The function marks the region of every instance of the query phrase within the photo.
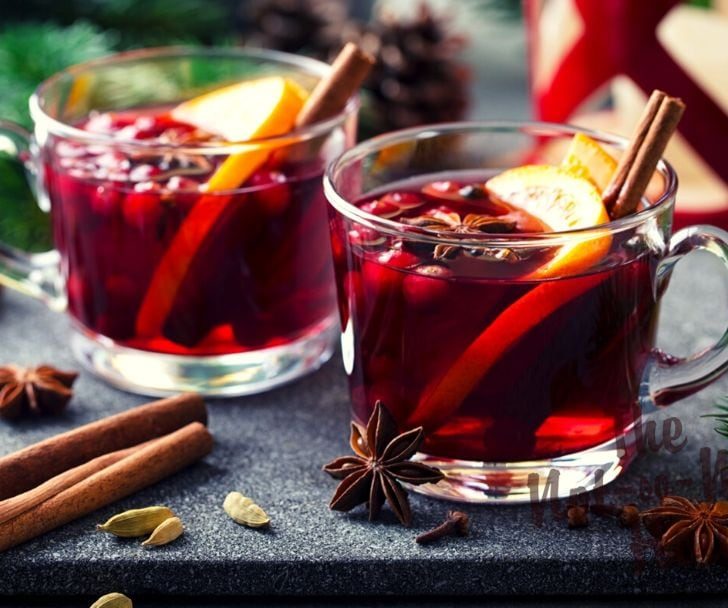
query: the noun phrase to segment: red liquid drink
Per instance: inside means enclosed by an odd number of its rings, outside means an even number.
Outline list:
[[[527,254],[508,246],[507,238],[517,238],[519,232],[549,231],[549,226],[524,211],[489,198],[481,187],[487,175],[469,179],[432,184],[425,180],[393,185],[356,203],[360,209],[412,227],[457,233],[487,231],[494,237],[509,233],[500,246],[477,247],[477,242],[458,248],[387,235],[357,224],[339,214],[332,214],[335,260],[339,282],[339,300],[344,329],[350,332],[350,378],[355,419],[366,422],[377,400],[382,400],[404,429],[422,423],[427,437],[421,450],[429,456],[470,461],[507,462],[541,460],[579,452],[619,437],[640,415],[635,396],[655,338],[657,309],[652,287],[658,253],[615,234],[604,256],[576,276],[535,281],[532,274],[556,255],[557,248],[530,249]]]
[[[61,140],[44,149],[45,177],[53,208],[54,238],[63,260],[70,313],[85,331],[111,339],[116,345],[149,351],[196,356],[238,353],[286,344],[311,333],[330,318],[335,302],[324,198],[320,188],[322,162],[284,160],[273,155],[237,191],[205,193],[203,187],[220,163],[220,157],[189,154],[142,154],[138,148],[130,154],[120,148]],[[157,144],[200,144],[210,138],[208,134],[171,118],[165,108],[147,108],[92,116],[77,126],[87,131]],[[166,289],[163,276],[157,278],[157,291],[149,292],[157,269],[174,241],[184,241],[179,232],[192,212],[197,226],[205,222],[207,211],[224,207],[203,237],[179,283]],[[153,312],[160,296],[168,297],[173,294],[170,308],[159,327],[152,330],[139,319],[142,306]],[[174,245],[184,250],[185,242]]]

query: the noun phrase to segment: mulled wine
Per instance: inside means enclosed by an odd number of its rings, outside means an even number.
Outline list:
[[[214,139],[209,132],[175,118],[169,107],[156,107],[93,114],[76,126],[88,133],[151,145],[148,154],[143,146],[123,147],[61,139],[45,150],[45,178],[51,200],[55,241],[62,257],[70,313],[84,331],[110,339],[117,345],[155,352],[195,356],[237,353],[284,345],[315,331],[331,317],[335,302],[324,198],[320,187],[322,163],[271,154],[239,186],[213,189],[207,187],[230,156],[204,154],[204,145]],[[154,147],[171,146],[164,154]],[[195,145],[198,154],[188,152]]]
[[[622,434],[639,415],[635,394],[655,339],[657,308],[652,286],[659,254],[645,246],[638,252],[626,235],[614,235],[565,251],[569,246],[514,247],[508,243],[522,235],[544,235],[555,228],[526,208],[500,199],[484,186],[492,173],[425,177],[393,184],[356,202],[359,210],[399,224],[404,237],[393,236],[336,214],[331,215],[342,322],[351,339],[344,345],[350,379],[355,420],[364,424],[380,399],[404,429],[423,424],[427,438],[421,450],[429,456],[469,461],[506,462],[541,460],[586,450]],[[461,239],[456,243],[447,242],[447,236]],[[441,242],[427,238],[436,233]]]

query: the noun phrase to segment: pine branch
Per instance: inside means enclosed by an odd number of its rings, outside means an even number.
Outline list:
[[[41,81],[68,66],[112,52],[113,39],[90,25],[81,23],[65,28],[50,24],[28,24],[6,26],[0,34],[0,115],[30,129],[31,123],[28,111],[28,99]],[[24,169],[16,160],[5,155],[0,155],[0,238],[14,246],[33,251],[41,251],[51,247],[49,216],[39,209],[27,183]]]
[[[79,23],[69,27],[60,27],[49,23],[39,24],[29,24],[8,25],[0,34],[0,89],[3,93],[0,97],[0,116],[18,122],[27,128],[31,127],[28,112],[28,99],[40,82],[55,73],[71,65],[110,53],[113,48],[113,37],[103,33],[87,23]]]
[[[718,426],[714,427],[714,430],[722,436],[728,437],[728,395],[718,399],[715,406],[718,412],[701,416],[701,417],[712,418],[718,421]]]
[[[18,161],[0,153],[0,240],[21,249],[34,252],[44,251],[50,249],[52,240],[49,215],[41,211],[28,185],[24,170]]]
[[[119,48],[131,48],[163,44],[212,42],[231,33],[233,20],[233,4],[227,0],[26,0],[22,3],[0,3],[0,18],[24,21],[29,19],[48,20],[64,25],[71,25],[80,19],[117,34]]]

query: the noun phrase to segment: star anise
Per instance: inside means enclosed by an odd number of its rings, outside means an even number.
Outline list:
[[[409,460],[418,449],[424,438],[423,427],[418,427],[401,434],[397,434],[397,425],[381,401],[377,403],[365,429],[352,422],[350,443],[355,455],[339,457],[325,466],[324,470],[333,477],[341,480],[329,505],[332,510],[348,511],[360,504],[368,503],[370,521],[378,517],[385,500],[403,525],[409,526],[413,518],[406,491],[400,482],[416,485],[439,482],[444,476],[441,471],[435,468]]]
[[[62,371],[48,365],[43,365],[33,368],[25,368],[14,365],[8,365],[0,368],[0,418],[15,419],[27,414],[57,414],[63,410],[73,395],[71,388],[78,374],[74,372]]]
[[[505,233],[512,232],[516,226],[516,222],[488,215],[469,213],[463,219],[458,213],[435,210],[423,215],[411,218],[401,218],[403,223],[418,227],[444,235],[453,234],[461,235],[491,233]],[[438,244],[434,250],[434,258],[439,259],[451,257],[463,249],[454,245]]]
[[[701,565],[728,558],[728,501],[706,502],[696,502],[679,496],[667,496],[662,499],[661,506],[646,511],[641,514],[642,521],[649,533],[659,541],[659,545],[669,556],[690,559]]]

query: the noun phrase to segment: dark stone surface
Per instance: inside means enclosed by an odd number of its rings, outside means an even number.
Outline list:
[[[218,443],[212,455],[198,465],[150,489],[0,556],[0,596],[42,594],[92,597],[115,590],[136,596],[261,595],[299,596],[366,595],[536,595],[678,593],[725,592],[728,588],[728,571],[721,569],[665,568],[656,562],[648,538],[615,527],[611,521],[595,520],[587,529],[571,531],[547,509],[543,525],[535,525],[531,507],[465,507],[475,520],[473,536],[426,547],[415,545],[413,536],[442,519],[450,504],[414,495],[412,500],[416,516],[412,530],[400,527],[388,511],[380,522],[368,523],[361,509],[347,515],[329,512],[326,505],[336,483],[320,471],[321,464],[347,450],[348,403],[345,378],[337,358],[311,377],[266,395],[210,403],[211,429]],[[624,476],[606,489],[607,501],[636,500],[644,506],[654,504],[656,486],[698,497],[704,494],[699,455],[701,448],[710,448],[713,461],[717,450],[728,443],[711,430],[711,421],[699,418],[728,387],[725,377],[711,388],[662,412],[681,419],[688,440],[685,448],[674,454],[664,451],[643,454]],[[698,255],[683,262],[666,297],[660,344],[679,355],[713,343],[728,322],[725,282],[719,279],[716,260]],[[67,320],[22,297],[7,292],[0,307],[0,361],[27,363],[51,361],[58,365],[75,366],[67,347]],[[15,424],[0,423],[0,453],[8,453],[36,440],[146,401],[141,397],[119,392],[82,373],[71,409],[61,418]],[[158,503],[170,505],[186,523],[188,533],[178,542],[160,550],[144,551],[136,541],[120,541],[94,531],[94,525],[122,509]],[[273,518],[272,530],[263,532],[238,527],[223,514],[220,503],[232,488],[256,498]]]

